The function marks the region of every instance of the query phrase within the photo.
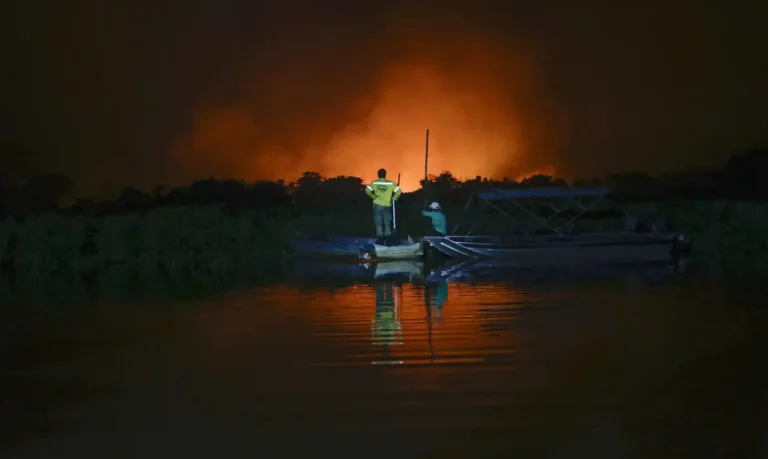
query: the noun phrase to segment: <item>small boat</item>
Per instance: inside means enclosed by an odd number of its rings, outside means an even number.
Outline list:
[[[406,239],[398,241],[398,245],[388,246],[377,245],[374,238],[361,238],[334,236],[330,236],[322,240],[303,238],[294,239],[290,244],[296,253],[307,256],[330,256],[353,257],[365,261],[393,259],[408,259],[422,257],[421,243],[413,243]]]
[[[518,266],[546,265],[623,264],[675,261],[680,254],[688,255],[687,240],[679,233],[656,228],[648,232],[636,232],[637,220],[624,231],[580,232],[573,231],[574,222],[585,215],[613,191],[608,187],[589,188],[545,188],[521,190],[494,190],[478,193],[472,197],[464,209],[468,208],[474,197],[514,222],[506,235],[464,235],[428,236],[424,239],[432,248],[451,258],[486,258],[501,259]],[[494,203],[498,201],[511,201],[523,214],[523,218],[515,218]],[[549,214],[543,217],[522,203],[526,200],[538,201],[539,207],[549,208]],[[556,217],[567,209],[569,204],[576,209],[570,209],[573,215],[565,219],[561,226],[555,226]],[[591,205],[583,205],[577,198],[598,198]],[[559,199],[567,202],[558,208],[551,203]],[[629,216],[628,212],[621,206],[624,215]]]
[[[358,256],[360,260],[364,262],[384,260],[400,260],[421,258],[423,254],[421,242],[410,243],[410,244],[390,246],[373,245],[373,249],[365,248],[360,251]]]
[[[665,261],[674,261],[671,252],[679,236],[674,234],[650,235],[618,235],[607,233],[585,235],[576,235],[559,238],[536,237],[531,240],[516,238],[497,238],[478,236],[466,236],[424,237],[430,246],[450,257],[485,258],[505,259],[521,266],[560,264],[574,264],[579,265],[585,263],[601,264],[646,263]]]

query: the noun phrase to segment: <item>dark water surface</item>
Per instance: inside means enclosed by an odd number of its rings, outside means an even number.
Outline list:
[[[714,278],[670,273],[667,267],[591,272],[525,272],[496,269],[439,268],[425,279],[416,265],[404,277],[380,278],[336,266],[302,266],[272,284],[183,297],[92,294],[51,303],[6,296],[1,308],[2,354],[0,456],[12,458],[326,457],[469,458],[504,457],[537,458],[768,458],[768,327],[765,288],[733,284]]]

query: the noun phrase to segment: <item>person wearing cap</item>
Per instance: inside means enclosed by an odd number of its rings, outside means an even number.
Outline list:
[[[366,186],[365,193],[373,200],[373,206],[374,222],[376,226],[376,230],[377,244],[391,243],[393,218],[392,209],[392,203],[398,200],[401,194],[401,189],[396,183],[386,178],[386,169],[379,169],[377,180]]]
[[[429,210],[422,210],[422,215],[430,218],[432,223],[432,230],[433,234],[438,235],[445,236],[447,233],[447,221],[445,216],[441,209],[440,205],[436,202],[432,202],[429,206]]]

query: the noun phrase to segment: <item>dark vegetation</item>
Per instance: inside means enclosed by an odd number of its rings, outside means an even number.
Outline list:
[[[297,235],[319,236],[326,234],[369,236],[373,231],[370,202],[363,192],[364,180],[356,177],[324,177],[308,171],[292,183],[263,181],[251,183],[236,180],[208,178],[187,186],[168,188],[159,185],[149,192],[127,187],[115,200],[104,201],[80,198],[65,206],[75,184],[67,177],[55,175],[34,176],[23,182],[0,181],[0,262],[5,272],[35,274],[72,270],[96,270],[114,264],[135,266],[143,270],[188,271],[255,266],[291,255],[287,242]],[[673,172],[655,178],[641,173],[617,174],[567,183],[562,179],[539,175],[517,182],[506,179],[499,181],[480,177],[461,181],[448,172],[431,177],[425,189],[404,194],[398,203],[398,233],[419,236],[429,222],[419,214],[426,201],[439,200],[449,219],[449,229],[460,220],[466,201],[474,192],[490,188],[514,189],[561,186],[586,187],[605,185],[615,188],[617,198],[642,220],[663,216],[677,228],[695,237],[695,250],[707,253],[755,253],[768,247],[768,183],[763,176],[768,167],[768,150],[757,150],[734,155],[723,169]],[[493,209],[484,209],[485,214],[493,214]]]

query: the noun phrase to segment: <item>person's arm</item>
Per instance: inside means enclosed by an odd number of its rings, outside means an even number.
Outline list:
[[[365,192],[371,199],[375,199],[376,197],[374,193],[373,189],[370,185],[366,185]]]
[[[395,185],[396,187],[394,191],[393,197],[393,201],[397,201],[399,198],[401,194],[401,189],[399,185]]]

